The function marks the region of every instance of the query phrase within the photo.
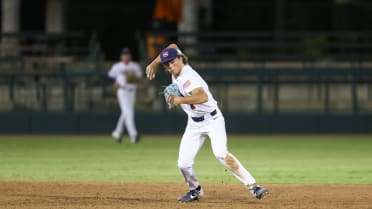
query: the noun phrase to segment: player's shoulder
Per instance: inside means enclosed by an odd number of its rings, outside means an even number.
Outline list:
[[[122,62],[115,62],[112,66],[112,68],[115,68],[122,67]]]
[[[200,76],[197,72],[197,71],[193,69],[190,65],[185,65],[184,70],[183,77],[188,77],[188,78],[192,77],[193,78],[200,77]]]
[[[133,61],[130,61],[126,64],[125,64],[121,62],[118,63],[120,67],[127,68],[135,68],[139,66],[137,62]]]
[[[190,64],[186,64],[185,63],[184,68],[189,70],[193,70],[193,69]]]
[[[186,64],[182,70],[183,71],[182,74],[186,76],[193,74],[194,70],[195,71],[190,65]]]

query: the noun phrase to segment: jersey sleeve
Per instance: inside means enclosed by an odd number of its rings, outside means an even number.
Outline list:
[[[198,83],[198,81],[197,78],[193,76],[189,78],[184,81],[183,80],[182,87],[185,91],[185,92],[189,93],[193,91],[195,89],[199,87],[203,87],[202,86],[199,81]]]
[[[116,65],[113,65],[109,71],[108,73],[108,77],[113,78],[111,79],[116,79],[118,75],[118,71]]]

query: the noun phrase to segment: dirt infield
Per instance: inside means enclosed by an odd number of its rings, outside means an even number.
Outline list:
[[[208,184],[203,185],[206,193],[203,199],[197,202],[185,204],[176,202],[176,198],[185,191],[186,187],[182,184],[164,183],[49,183],[8,182],[0,182],[0,209],[89,209],[114,209],[118,208],[171,209],[189,208],[206,209],[238,209],[242,208],[269,209],[333,209],[372,209],[372,185],[342,185],[338,186],[316,185],[265,185],[270,191],[270,195],[261,200],[257,200],[250,196],[248,192],[240,185]]]

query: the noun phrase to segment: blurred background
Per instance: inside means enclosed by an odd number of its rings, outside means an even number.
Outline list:
[[[0,91],[0,133],[111,133],[120,114],[115,92],[107,77],[107,72],[113,63],[118,61],[121,48],[130,47],[135,60],[141,64],[143,72],[147,64],[169,43],[176,42],[189,57],[191,64],[207,81],[226,117],[226,126],[229,133],[372,133],[372,1],[366,0],[232,0],[228,1],[210,0],[78,0],[1,0]],[[179,110],[168,111],[160,93],[162,85],[170,84],[170,76],[160,70],[156,80],[150,81],[144,78],[137,90],[136,121],[139,133],[181,133],[186,122],[185,115]]]

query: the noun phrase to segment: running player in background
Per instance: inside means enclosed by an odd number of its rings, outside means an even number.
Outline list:
[[[163,64],[165,69],[172,75],[172,83],[177,84],[182,96],[171,98],[173,105],[180,106],[188,116],[188,122],[179,147],[178,166],[188,185],[189,191],[185,195],[178,198],[179,202],[189,202],[200,199],[203,195],[203,190],[195,174],[193,167],[194,159],[205,141],[206,137],[210,138],[212,149],[215,156],[225,167],[229,169],[236,178],[244,184],[254,197],[260,199],[268,193],[268,190],[258,185],[253,177],[243,166],[236,157],[229,152],[227,148],[227,140],[224,117],[217,105],[216,101],[212,95],[207,84],[204,80],[188,63],[187,57],[181,52],[176,44],[171,44],[161,52],[159,56],[150,64],[146,68],[147,78],[151,80],[155,78],[156,72],[160,64]]]
[[[134,119],[136,92],[137,83],[141,80],[142,74],[139,64],[133,61],[132,62],[132,57],[131,52],[129,48],[123,48],[121,51],[120,62],[115,63],[112,67],[108,73],[109,78],[113,80],[113,85],[116,90],[117,88],[117,97],[121,110],[121,114],[117,122],[116,129],[112,132],[112,136],[117,143],[121,143],[124,132],[125,127],[126,127],[132,143],[137,143],[140,138],[135,125]]]

